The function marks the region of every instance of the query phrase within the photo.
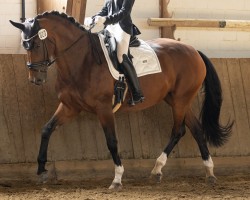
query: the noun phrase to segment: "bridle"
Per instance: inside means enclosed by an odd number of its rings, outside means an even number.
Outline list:
[[[31,51],[33,48],[34,50],[34,42],[33,40],[38,37],[42,42],[43,50],[43,56],[45,58],[41,61],[36,62],[32,63],[31,62],[27,62],[27,67],[31,70],[37,72],[39,72],[46,73],[48,68],[49,67],[59,58],[70,49],[80,40],[83,38],[84,34],[83,34],[75,41],[68,47],[63,50],[59,52],[57,56],[51,60],[50,61],[48,48],[46,44],[46,40],[47,40],[55,45],[52,41],[48,39],[46,29],[42,29],[39,27],[36,34],[26,40],[24,37],[22,32],[21,39],[23,43],[23,46],[26,50]],[[26,47],[24,46],[25,42],[33,42],[31,46],[29,43],[28,47]]]

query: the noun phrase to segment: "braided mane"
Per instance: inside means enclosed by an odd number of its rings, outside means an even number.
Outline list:
[[[56,11],[52,11],[48,12],[45,12],[36,16],[35,19],[40,19],[44,17],[52,15],[62,17],[64,19],[65,19],[73,24],[80,29],[84,31],[86,31],[86,29],[81,25],[83,24],[81,24],[75,20],[75,18],[71,16],[69,16],[65,13]]]

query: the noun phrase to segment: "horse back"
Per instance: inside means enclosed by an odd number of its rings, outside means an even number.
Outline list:
[[[160,102],[161,100],[166,99],[169,94],[174,93],[180,95],[191,94],[190,98],[193,98],[193,96],[201,86],[204,80],[206,73],[206,68],[204,63],[198,52],[191,46],[175,40],[163,38],[147,41],[147,42],[155,52],[159,60],[163,72],[159,73],[153,74],[140,77],[140,82],[142,90],[146,99],[142,104],[139,104],[131,108],[124,104],[121,110],[140,110],[154,105]]]
[[[191,46],[175,40],[166,38],[158,38],[158,39],[147,41],[149,45],[153,48],[159,60],[163,72],[168,78],[172,77],[172,79],[181,79],[185,80],[189,75],[191,79],[196,75],[200,75],[200,80],[197,81],[204,81],[206,71],[206,67],[201,57],[196,49]]]

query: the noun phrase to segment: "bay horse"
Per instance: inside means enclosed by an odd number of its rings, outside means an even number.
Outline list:
[[[117,189],[122,187],[122,177],[124,170],[118,151],[115,129],[114,114],[112,110],[112,100],[115,81],[109,71],[97,34],[91,33],[72,18],[63,13],[53,11],[44,13],[22,23],[10,21],[14,26],[22,31],[22,40],[23,46],[27,51],[27,65],[29,69],[29,80],[38,86],[45,82],[48,67],[55,62],[57,70],[56,90],[60,104],[52,117],[42,129],[40,149],[37,160],[38,164],[37,173],[43,180],[46,176],[47,172],[45,165],[47,161],[47,151],[50,137],[55,128],[74,118],[83,110],[97,114],[106,138],[107,145],[115,165],[115,176],[109,189]],[[132,112],[148,108],[163,100],[171,106],[174,122],[169,143],[157,159],[151,174],[160,182],[162,175],[162,169],[174,147],[185,133],[185,125],[189,128],[198,145],[206,171],[206,181],[213,183],[217,180],[213,172],[214,165],[207,146],[207,142],[216,147],[222,146],[229,138],[233,124],[230,120],[225,126],[220,125],[219,120],[222,98],[222,93],[220,81],[213,65],[205,55],[190,46],[174,40],[163,38],[146,41],[154,49],[160,63],[163,72],[145,76],[138,78],[145,97],[145,101],[135,106],[130,106],[124,103],[118,112]],[[191,110],[191,104],[203,84],[205,96],[201,112],[201,123]],[[96,63],[97,57],[93,47],[98,49],[101,64]]]

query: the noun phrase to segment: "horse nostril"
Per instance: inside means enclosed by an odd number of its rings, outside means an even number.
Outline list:
[[[44,82],[43,81],[42,79],[38,79],[34,82],[38,85],[40,85]]]
[[[35,83],[35,79],[33,78],[29,78],[29,80],[31,83]]]

